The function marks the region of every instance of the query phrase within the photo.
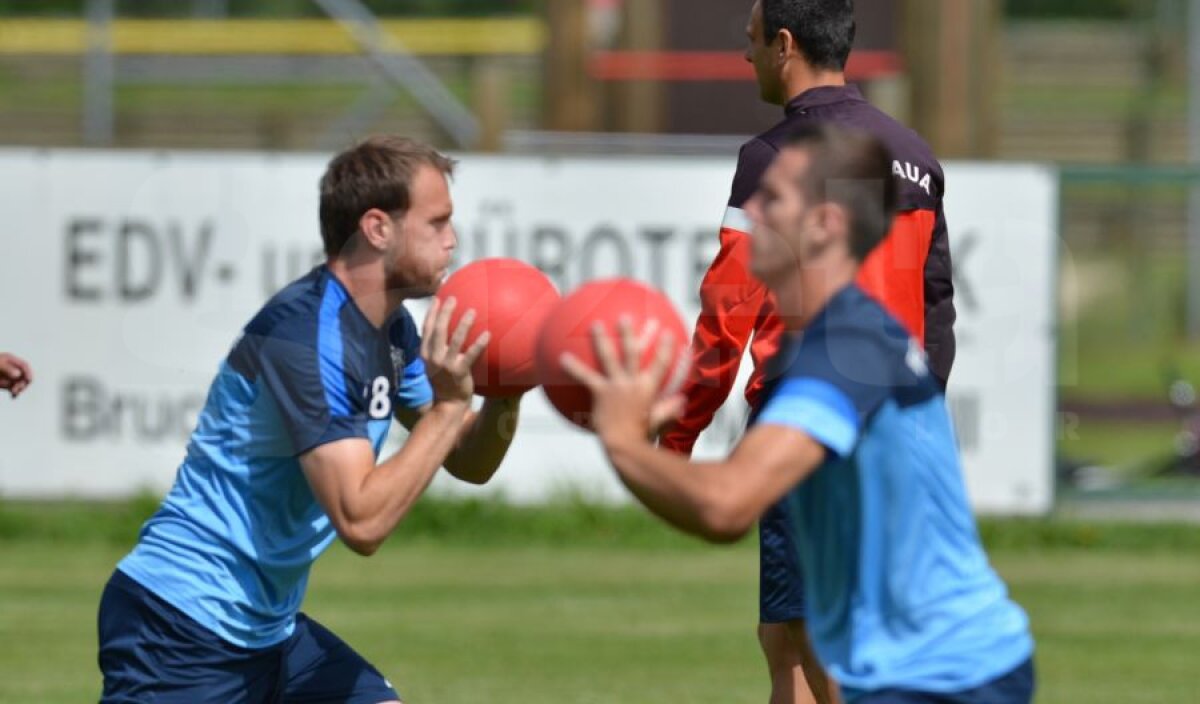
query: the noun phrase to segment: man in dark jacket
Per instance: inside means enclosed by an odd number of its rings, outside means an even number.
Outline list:
[[[688,402],[680,418],[661,438],[661,446],[687,454],[731,391],[747,344],[756,367],[745,392],[750,407],[756,408],[765,382],[764,363],[777,350],[783,328],[771,293],[748,272],[750,222],[744,208],[789,135],[814,122],[828,122],[869,132],[883,143],[893,156],[892,173],[898,189],[898,211],[888,236],[862,265],[856,281],[924,344],[933,377],[944,390],[954,358],[954,312],[950,254],[942,202],[944,186],[942,169],[922,137],[869,104],[855,87],[846,85],[844,71],[855,34],[853,0],[756,0],[750,13],[746,59],[754,66],[763,101],[784,106],[785,116],[780,123],[743,145],[720,234],[721,248],[701,284],[702,309],[692,341],[693,369],[684,390]],[[810,649],[803,619],[802,573],[784,504],[767,511],[760,524],[760,639],[772,677],[772,704],[831,700],[823,674]]]

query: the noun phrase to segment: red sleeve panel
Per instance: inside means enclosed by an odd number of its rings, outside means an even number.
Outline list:
[[[767,292],[764,286],[749,274],[750,244],[744,212],[731,207],[727,212],[720,234],[721,249],[702,280],[700,288],[701,311],[697,320],[691,347],[692,367],[683,389],[687,402],[681,417],[660,439],[661,446],[689,455],[698,436],[710,423],[734,385],[743,355],[759,322]]]
[[[890,232],[864,262],[858,275],[857,283],[906,326],[912,335],[923,342],[925,337],[925,269],[937,215],[932,211],[919,209],[896,213]]]
[[[770,323],[764,311],[773,310],[766,288],[749,274],[751,222],[742,207],[757,190],[762,175],[778,153],[776,147],[758,137],[742,145],[720,233],[720,250],[701,282],[699,295],[701,308],[692,341],[692,367],[682,390],[688,400],[680,419],[661,437],[660,446],[689,455],[699,435],[707,427],[732,390],[744,352],[749,345],[756,365],[766,360],[774,350],[778,339],[771,340]],[[757,372],[746,392],[750,398],[761,385]]]

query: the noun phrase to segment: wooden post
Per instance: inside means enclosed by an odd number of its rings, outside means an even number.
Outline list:
[[[664,117],[663,84],[659,81],[644,80],[620,82],[615,88],[614,117],[616,128],[621,131],[647,133],[661,132]],[[651,2],[644,0],[631,0],[624,3],[621,47],[626,50],[650,52],[660,50],[664,43],[663,2]]]
[[[503,58],[484,56],[473,59],[471,74],[472,82],[472,100],[474,111],[480,121],[480,134],[477,148],[482,151],[495,152],[502,150],[504,133],[508,126],[510,112],[509,107],[510,87],[509,74]]]
[[[938,130],[936,105],[938,96],[939,55],[937,39],[941,21],[939,0],[904,0],[903,31],[901,46],[907,69],[910,92],[909,106],[910,126],[925,138],[939,155],[944,156]]]
[[[972,156],[979,158],[996,158],[999,154],[999,118],[1000,102],[998,98],[1003,76],[1003,3],[999,0],[976,0],[979,6],[976,13],[973,46],[975,50],[972,85],[975,94],[972,101],[974,108],[973,114],[974,130]]]
[[[997,149],[996,110],[1000,56],[998,44],[1001,25],[1001,6],[997,0],[905,0],[905,27],[903,47],[911,86],[910,113],[913,127],[928,140],[940,158],[955,158],[993,156]]]
[[[547,129],[562,131],[583,131],[594,129],[595,107],[594,101],[595,95],[587,70],[589,43],[585,0],[545,0],[545,17],[548,39],[544,64],[544,123]]]

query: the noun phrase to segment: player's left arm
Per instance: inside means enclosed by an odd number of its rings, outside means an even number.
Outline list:
[[[676,453],[654,447],[644,438],[635,434],[606,432],[601,438],[609,458],[625,486],[651,511],[675,527],[713,542],[733,542],[744,536],[764,512],[824,462],[826,449],[804,432],[779,425],[760,425],[749,430],[728,459],[721,462],[693,462]]]
[[[675,453],[654,447],[649,439],[656,429],[680,411],[684,402],[680,395],[660,400],[658,393],[673,358],[674,341],[664,334],[651,367],[645,370],[637,369],[641,354],[637,339],[629,325],[621,324],[620,351],[602,328],[593,329],[596,352],[602,371],[595,371],[568,354],[562,363],[593,395],[592,423],[623,483],[648,509],[679,529],[716,542],[730,542],[745,535],[764,511],[826,460],[826,447],[801,430],[785,425],[761,424],[750,430],[729,458],[722,462],[693,462]]]
[[[956,340],[953,327],[956,319],[954,296],[953,268],[946,221],[943,208],[939,202],[924,271],[925,327],[924,343],[929,359],[931,370],[944,390],[946,387],[956,353]]]
[[[487,398],[478,411],[469,411],[463,418],[455,447],[442,466],[458,479],[473,484],[484,484],[495,474],[507,452],[515,433],[519,418],[521,396],[501,398]],[[429,407],[414,409],[397,406],[395,417],[403,425],[411,430]]]
[[[468,411],[462,420],[454,448],[443,464],[446,470],[459,480],[474,484],[485,484],[494,475],[507,452],[515,433],[519,418],[520,396],[506,398],[486,399],[479,411]],[[389,341],[407,362],[403,369],[397,370],[399,383],[394,401],[394,418],[411,431],[429,409],[433,396],[427,373],[425,360],[420,357],[420,336],[411,317],[402,311],[389,326]]]

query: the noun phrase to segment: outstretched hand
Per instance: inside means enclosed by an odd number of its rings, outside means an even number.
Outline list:
[[[600,371],[595,370],[570,353],[564,354],[560,362],[570,375],[590,390],[593,399],[592,426],[604,443],[652,437],[662,425],[676,418],[683,410],[684,400],[682,394],[672,392],[665,396],[660,392],[675,360],[676,343],[669,332],[660,335],[653,360],[647,368],[640,369],[640,361],[644,352],[652,343],[660,327],[656,320],[647,321],[639,334],[635,334],[631,321],[623,318],[618,324],[620,351],[601,323],[597,322],[591,328],[594,348]],[[677,368],[675,378],[681,378]],[[672,383],[671,390],[679,385]]]
[[[474,387],[471,371],[472,366],[482,353],[490,339],[490,333],[485,331],[464,351],[463,346],[476,317],[475,310],[468,310],[461,318],[453,333],[449,333],[450,321],[457,304],[456,298],[451,297],[444,301],[434,299],[423,325],[421,345],[421,353],[432,389],[435,402],[456,402],[469,404],[474,393]]]
[[[33,373],[29,364],[22,359],[14,355],[6,353],[0,353],[0,390],[8,390],[14,399],[18,396],[33,382]]]

